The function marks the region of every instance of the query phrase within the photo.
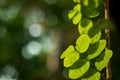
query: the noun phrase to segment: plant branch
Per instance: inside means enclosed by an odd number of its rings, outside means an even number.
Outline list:
[[[109,13],[109,0],[105,0],[105,19],[110,20]],[[111,80],[111,72],[110,61],[109,61],[106,67],[106,80]],[[110,49],[110,30],[109,29],[105,29],[105,31],[107,43],[106,49]]]

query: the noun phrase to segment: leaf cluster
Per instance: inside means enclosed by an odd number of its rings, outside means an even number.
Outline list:
[[[99,9],[103,6],[104,2],[101,0],[73,0],[73,2],[77,3],[73,9],[68,14],[68,18],[71,19],[74,25],[78,25],[78,31],[80,35],[76,41],[76,45],[75,46],[71,45],[62,53],[60,58],[65,60],[63,60],[64,67],[69,68],[69,78],[73,79],[88,80],[100,80],[101,76],[101,72],[105,67],[112,56],[113,53],[112,50],[105,50],[106,44],[106,40],[101,38],[102,34],[102,30],[105,29],[110,29],[111,27],[110,21],[106,20],[102,17],[99,16],[101,16],[100,11]]]

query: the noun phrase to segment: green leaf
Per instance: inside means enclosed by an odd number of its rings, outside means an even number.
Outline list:
[[[64,58],[69,54],[75,51],[74,48],[74,47],[75,46],[71,45],[62,53],[60,58],[63,59]]]
[[[90,62],[85,59],[80,59],[82,60],[79,60],[72,65],[69,71],[69,78],[74,79],[76,79],[84,75],[88,70],[90,66]]]
[[[102,53],[99,57],[99,59],[98,57],[95,63],[95,65],[96,69],[100,71],[104,68],[105,68],[105,67],[109,61],[112,56],[113,53],[112,50],[106,50],[106,51]]]
[[[101,74],[96,70],[92,68],[93,69],[91,69],[83,76],[81,80],[100,80],[100,78]]]
[[[76,48],[78,52],[83,53],[86,51],[87,51],[88,47],[89,47],[90,41],[89,36],[86,34],[81,35],[77,40],[76,43]]]
[[[73,17],[72,22],[73,20],[73,24],[78,24],[80,21],[82,17],[82,14],[80,13],[78,13]]]
[[[87,34],[89,30],[93,25],[93,24],[92,20],[85,18],[83,19],[82,19],[78,27],[79,33],[82,34]]]
[[[91,44],[86,53],[89,55],[87,57],[89,60],[94,58],[98,56],[104,49],[106,45],[106,40],[98,40],[100,41],[95,42],[97,43]]]
[[[80,3],[82,1],[80,0],[73,0],[73,2]]]
[[[88,6],[89,2],[88,0],[83,0],[83,4],[84,6]]]
[[[68,14],[68,18],[71,19],[74,17],[77,12],[78,11],[71,10]]]
[[[99,0],[93,0],[95,4],[96,9],[99,5]]]
[[[78,52],[75,51],[70,53],[65,57],[64,62],[64,67],[69,67],[73,65],[79,58],[79,56],[80,56]]]
[[[100,1],[98,0],[92,0],[89,2],[89,6],[87,7],[95,8],[93,9],[98,8]]]
[[[101,31],[97,26],[93,26],[89,31],[88,34],[90,38],[92,44],[98,41],[101,37]]]
[[[99,14],[99,12],[95,9],[88,7],[86,7],[84,11],[85,11],[85,15],[89,18],[94,18],[98,16]]]
[[[78,4],[72,9],[77,12],[81,12],[81,6],[82,5]]]
[[[99,24],[97,24],[99,28],[104,29],[110,29],[112,25],[110,21],[103,18],[100,18],[97,23]]]

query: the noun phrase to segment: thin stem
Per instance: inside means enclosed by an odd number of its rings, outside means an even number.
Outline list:
[[[109,0],[105,0],[105,19],[110,20],[109,13]],[[111,72],[110,61],[109,61],[106,67],[106,80],[111,80]],[[109,29],[105,29],[106,36],[107,44],[106,49],[110,49],[110,30]]]

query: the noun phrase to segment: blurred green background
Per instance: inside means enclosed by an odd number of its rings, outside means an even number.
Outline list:
[[[77,31],[77,27],[72,24],[70,20],[68,20],[67,15],[68,11],[73,8],[74,4],[75,5],[72,1],[73,0],[0,0],[0,80],[70,80],[67,75],[67,69],[64,69],[62,62],[59,57],[62,52],[71,44],[74,44],[76,40],[79,35]],[[114,27],[111,31],[111,49],[113,50],[114,54],[111,61],[112,75],[113,80],[120,80],[120,62],[119,64],[120,58],[120,53],[119,55],[120,49],[120,44],[119,39],[120,41],[118,30]],[[113,18],[113,23],[115,27],[117,25],[114,20]]]

